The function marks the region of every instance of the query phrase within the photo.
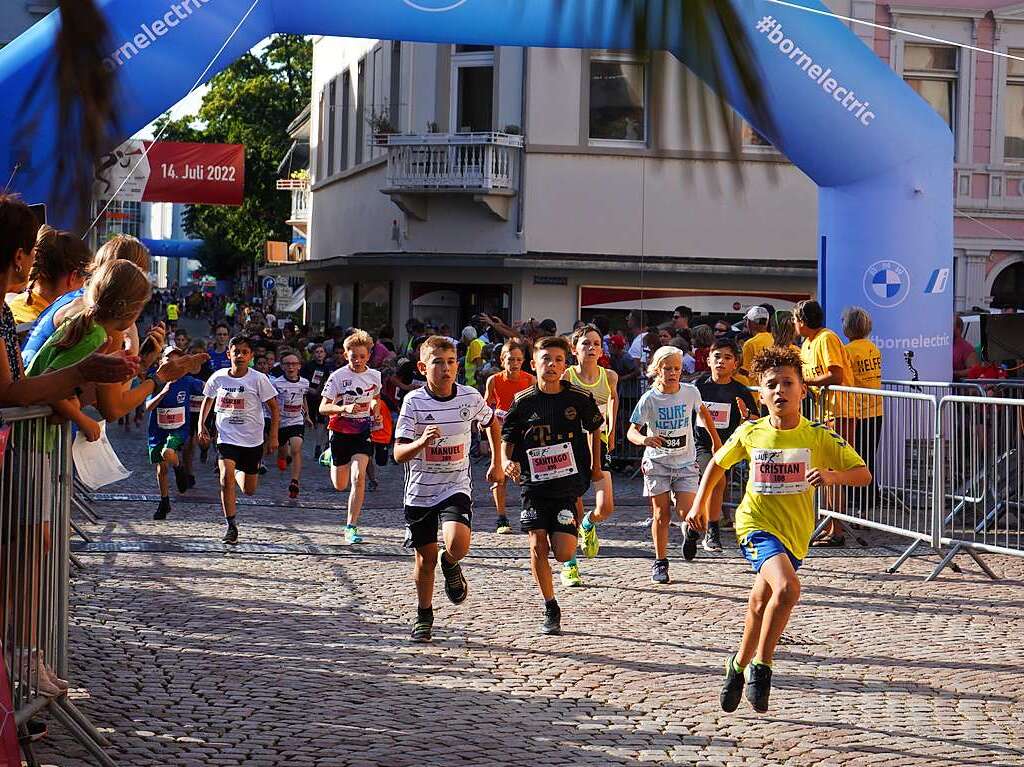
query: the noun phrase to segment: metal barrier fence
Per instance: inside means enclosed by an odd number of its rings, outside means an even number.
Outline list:
[[[938,486],[931,468],[934,458],[937,404],[934,396],[918,392],[832,387],[813,394],[813,419],[827,424],[843,437],[863,458],[874,478],[872,485],[860,488],[829,488],[818,492],[819,515],[824,518],[821,527],[835,519],[925,542],[932,542]]]
[[[50,426],[47,422],[51,412],[48,408],[0,410],[0,425],[10,431],[0,470],[0,646],[9,681],[17,728],[28,765],[38,765],[27,739],[26,723],[45,708],[103,765],[114,765],[101,748],[109,744],[68,699],[68,660],[70,520],[73,479],[70,426]]]
[[[991,578],[996,577],[980,558],[977,552],[986,552],[1024,556],[1024,525],[1022,519],[1021,499],[1024,486],[1022,451],[1024,447],[1024,400],[1001,397],[998,393],[992,397],[945,397],[939,405],[939,437],[952,436],[945,453],[945,459],[937,464],[944,499],[943,513],[936,516],[935,547],[949,546],[949,550],[927,580],[932,580],[961,552],[968,553]]]

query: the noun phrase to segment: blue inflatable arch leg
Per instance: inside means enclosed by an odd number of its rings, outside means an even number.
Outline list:
[[[819,186],[819,243],[792,242],[794,252],[818,252],[821,257],[822,295],[830,327],[837,328],[843,307],[859,303],[873,312],[875,341],[884,350],[886,371],[903,371],[903,351],[913,350],[922,376],[945,381],[951,376],[952,292],[926,293],[937,270],[952,270],[953,219],[952,202],[953,139],[947,125],[838,20],[757,0],[742,0],[734,4],[747,29],[774,121],[774,131],[757,123],[726,68],[725,97]],[[626,23],[635,0],[251,0],[107,0],[100,3],[111,25],[114,41],[106,63],[118,73],[120,114],[126,136],[140,129],[177,102],[195,82],[244,15],[250,14],[208,73],[212,76],[270,33],[318,34],[427,42],[582,48],[632,47],[635,31]],[[12,187],[31,201],[46,201],[51,190],[55,92],[35,93],[36,103],[47,105],[34,132],[16,147],[17,110],[40,68],[50,63],[59,16],[53,13],[0,52],[0,84],[3,94],[0,145],[5,176],[19,165]],[[670,4],[669,18],[650,18],[649,39],[701,74]],[[824,9],[820,2],[802,0],[806,7]]]

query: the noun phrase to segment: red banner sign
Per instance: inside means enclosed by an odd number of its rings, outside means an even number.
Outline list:
[[[20,767],[22,762],[19,751],[16,728],[15,715],[11,698],[9,682],[5,664],[2,645],[0,645],[0,767]]]
[[[169,142],[127,141],[102,159],[96,174],[96,196],[101,199],[115,198],[122,201],[233,205],[241,205],[244,198],[245,151],[243,145]]]

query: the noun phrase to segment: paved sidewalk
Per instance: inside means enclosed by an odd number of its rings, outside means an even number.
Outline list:
[[[88,570],[73,577],[72,681],[83,688],[81,708],[114,742],[110,753],[119,765],[382,767],[410,765],[631,765],[642,763],[725,765],[1024,765],[1024,679],[1020,672],[1020,646],[1024,631],[1024,563],[1007,558],[988,558],[1003,580],[992,584],[965,558],[963,575],[947,573],[934,585],[921,582],[935,560],[915,557],[895,576],[883,572],[901,547],[895,539],[869,538],[869,546],[812,557],[802,572],[804,595],[779,651],[771,714],[758,716],[744,703],[733,716],[721,713],[717,701],[722,665],[738,641],[751,574],[735,549],[686,564],[674,556],[671,585],[659,587],[649,581],[650,550],[636,482],[622,489],[623,503],[612,523],[602,527],[604,545],[599,559],[582,562],[586,588],[560,591],[565,636],[539,637],[542,605],[530,578],[525,537],[492,534],[493,509],[479,508],[473,551],[466,565],[471,598],[459,609],[449,605],[438,588],[434,644],[416,646],[406,641],[414,608],[410,557],[401,550],[400,468],[384,468],[361,527],[369,542],[360,548],[339,546],[344,496],[330,491],[325,471],[311,465],[305,473],[302,503],[288,504],[285,479],[272,467],[254,504],[240,508],[241,548],[229,552],[218,542],[221,531],[211,468],[197,464],[200,484],[163,524],[151,519],[155,501],[104,501],[97,504],[102,524],[89,527],[98,544],[79,555]],[[141,435],[113,436],[134,476],[109,492],[153,495],[155,483],[143,460]],[[38,751],[46,765],[90,765],[85,753],[52,721],[51,736]]]

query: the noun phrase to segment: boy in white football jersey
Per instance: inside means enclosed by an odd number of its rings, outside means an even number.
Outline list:
[[[409,392],[404,399],[396,425],[395,461],[407,466],[405,491],[406,547],[415,549],[414,579],[419,603],[411,639],[417,642],[430,642],[432,637],[434,571],[439,558],[445,581],[445,592],[451,603],[461,604],[468,596],[468,586],[459,562],[468,552],[471,540],[472,496],[470,445],[473,421],[478,421],[482,428],[487,428],[492,449],[492,472],[495,471],[499,434],[492,410],[477,390],[457,383],[458,361],[455,347],[447,338],[432,336],[421,345],[418,368],[426,377],[426,387]],[[445,548],[438,557],[437,534],[440,526]]]
[[[249,339],[240,335],[231,340],[228,350],[231,367],[214,372],[204,386],[205,397],[199,419],[199,439],[201,447],[209,447],[210,437],[204,421],[212,408],[215,412],[218,442],[221,500],[227,528],[222,542],[234,545],[239,540],[236,520],[236,484],[247,495],[255,495],[260,464],[264,452],[276,452],[279,415],[277,392],[266,375],[248,367],[254,354]],[[263,404],[270,410],[271,428],[264,444]]]

